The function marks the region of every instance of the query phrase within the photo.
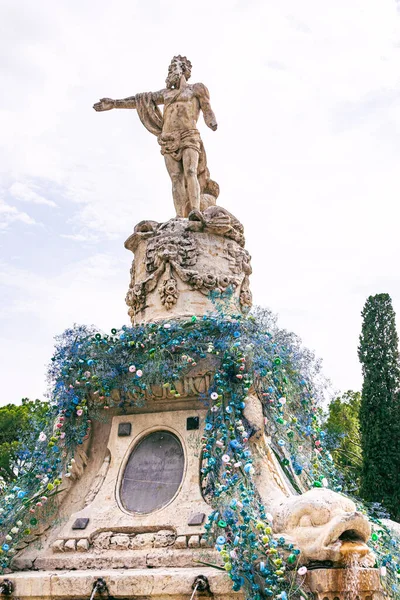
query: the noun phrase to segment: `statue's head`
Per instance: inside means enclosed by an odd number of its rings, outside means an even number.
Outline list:
[[[168,75],[166,80],[166,84],[167,88],[175,88],[179,86],[180,81],[182,74],[185,78],[187,82],[191,75],[192,63],[185,57],[179,55],[174,57],[173,58],[168,69]]]

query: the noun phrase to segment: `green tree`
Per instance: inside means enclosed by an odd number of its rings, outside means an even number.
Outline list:
[[[48,403],[39,400],[31,401],[25,397],[20,405],[10,404],[0,407],[0,477],[7,482],[12,481],[18,473],[18,466],[23,463],[22,449],[24,445],[40,423],[45,421],[48,410]]]
[[[358,354],[362,366],[363,378],[362,396],[360,410],[360,419],[361,441],[363,456],[363,466],[361,476],[361,495],[366,501],[380,502],[396,521],[400,518],[400,397],[399,393],[400,379],[398,340],[395,323],[395,314],[390,296],[386,293],[368,297],[362,312],[363,321]]]
[[[324,429],[326,436],[326,447],[331,452],[335,465],[342,474],[346,490],[357,495],[359,494],[360,481],[362,465],[362,455],[360,435],[359,414],[361,399],[361,393],[349,390],[331,401],[328,408],[328,414],[324,424]]]

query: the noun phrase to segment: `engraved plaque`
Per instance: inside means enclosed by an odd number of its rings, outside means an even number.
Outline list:
[[[173,498],[181,483],[184,469],[184,454],[182,446],[177,437],[169,432],[163,431],[156,431],[142,439],[133,450],[126,465],[121,486],[120,495],[123,506],[130,511],[142,513],[149,513],[164,506]]]

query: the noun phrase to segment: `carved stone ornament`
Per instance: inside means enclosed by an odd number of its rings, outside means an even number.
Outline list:
[[[176,218],[161,224],[151,221],[140,222],[135,228],[133,235],[126,241],[125,247],[134,252],[135,258],[131,270],[131,281],[126,300],[132,321],[135,322],[138,314],[144,320],[165,316],[164,311],[170,312],[178,302],[182,293],[197,292],[203,296],[219,298],[235,296],[238,311],[247,312],[251,306],[251,294],[249,286],[249,276],[251,272],[250,255],[244,248],[243,227],[236,218],[223,208],[212,206],[202,212],[193,210],[188,219]],[[203,313],[212,310],[212,303],[191,296],[191,312]]]

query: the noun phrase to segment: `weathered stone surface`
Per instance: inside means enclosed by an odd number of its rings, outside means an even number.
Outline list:
[[[348,531],[357,534],[358,540],[358,546],[361,550],[360,555],[365,550],[363,561],[364,566],[372,566],[375,561],[374,556],[366,545],[371,533],[371,526],[364,514],[358,512],[353,501],[328,489],[315,488],[299,496],[293,496],[283,500],[275,506],[273,525],[274,533],[278,536],[284,537],[288,543],[293,543],[301,552],[299,564],[306,564],[310,561],[324,561],[328,560],[337,563],[344,562],[344,549],[345,541],[339,538]]]
[[[326,598],[333,600],[337,598],[341,600],[345,600],[348,596],[348,582],[346,582],[346,569],[316,569],[308,572],[306,578],[306,582],[316,600],[323,600]],[[366,569],[360,569],[357,576],[358,580],[358,586],[357,593],[361,598],[368,597],[374,600],[383,600],[386,596],[383,591],[380,581],[379,569],[364,568]]]
[[[88,552],[90,545],[88,539],[85,538],[83,539],[78,540],[76,547],[77,551],[80,552]]]
[[[76,540],[74,539],[69,539],[71,540],[67,540],[64,545],[64,552],[75,552],[76,550]]]
[[[96,550],[104,550],[109,548],[112,535],[113,535],[111,531],[105,531],[107,532],[102,532],[96,536],[93,540],[93,548]]]
[[[109,451],[108,451],[99,470],[94,478],[91,486],[85,499],[85,506],[89,505],[93,501],[100,489],[103,483],[109,468],[110,464],[111,456]]]
[[[143,534],[138,534],[134,537],[132,538],[130,546],[132,549],[151,548],[153,547],[154,538],[154,534],[152,533],[145,533]]]
[[[161,551],[152,550],[147,553],[146,558],[146,566],[154,568],[161,568],[165,567],[174,568],[174,567],[187,568],[198,565],[198,561],[212,562],[214,564],[219,562],[219,558],[216,553],[211,551],[208,553],[204,550],[197,548],[179,550],[174,548],[166,548]]]
[[[212,546],[212,543],[210,541],[209,542],[205,536],[202,536],[200,540],[200,547],[203,548],[208,548]]]
[[[119,550],[125,550],[129,549],[131,542],[130,536],[126,534],[116,534],[118,535],[113,535],[110,539],[110,547]]]
[[[58,539],[52,544],[52,548],[54,552],[62,552],[64,551],[64,547],[65,541],[62,539]]]
[[[161,548],[146,548],[130,550],[117,550],[111,548],[107,551],[95,552],[90,547],[88,552],[60,553],[43,558],[39,557],[35,562],[35,567],[44,571],[70,569],[116,569],[125,568],[136,569],[150,566],[159,568],[170,567],[189,567],[198,566],[198,560],[204,560],[213,564],[220,562],[220,557],[214,549],[196,548],[178,548],[175,545]]]
[[[198,575],[206,576],[209,582],[213,600],[230,600],[234,598],[243,599],[243,594],[233,592],[231,581],[227,575],[209,567],[200,566],[196,568],[140,569],[131,569],[111,570],[106,567],[100,570],[54,571],[41,572],[33,571],[26,573],[13,573],[11,578],[15,586],[15,596],[20,600],[52,600],[56,598],[60,600],[71,598],[90,598],[93,588],[93,582],[100,577],[104,578],[107,585],[110,596],[116,599],[139,598],[155,598],[159,600],[187,600],[191,597],[193,582]]]
[[[142,222],[137,225],[132,236],[126,241],[125,246],[135,254],[135,259],[132,265],[130,285],[126,299],[132,323],[162,318],[183,316],[187,314],[202,315],[209,311],[216,311],[215,300],[223,304],[225,312],[247,312],[251,306],[251,295],[249,285],[249,277],[251,273],[250,256],[244,248],[243,227],[236,218],[223,208],[213,206],[202,212],[193,212],[188,219],[176,218],[162,224],[152,222]]]
[[[176,539],[174,546],[178,549],[186,548],[187,546],[187,540],[186,536],[178,536]]]
[[[158,548],[170,546],[170,545],[174,544],[176,537],[175,533],[173,531],[169,530],[161,530],[154,534],[154,548]]]
[[[200,545],[200,537],[197,535],[191,535],[188,542],[188,547],[191,548],[198,548]]]

